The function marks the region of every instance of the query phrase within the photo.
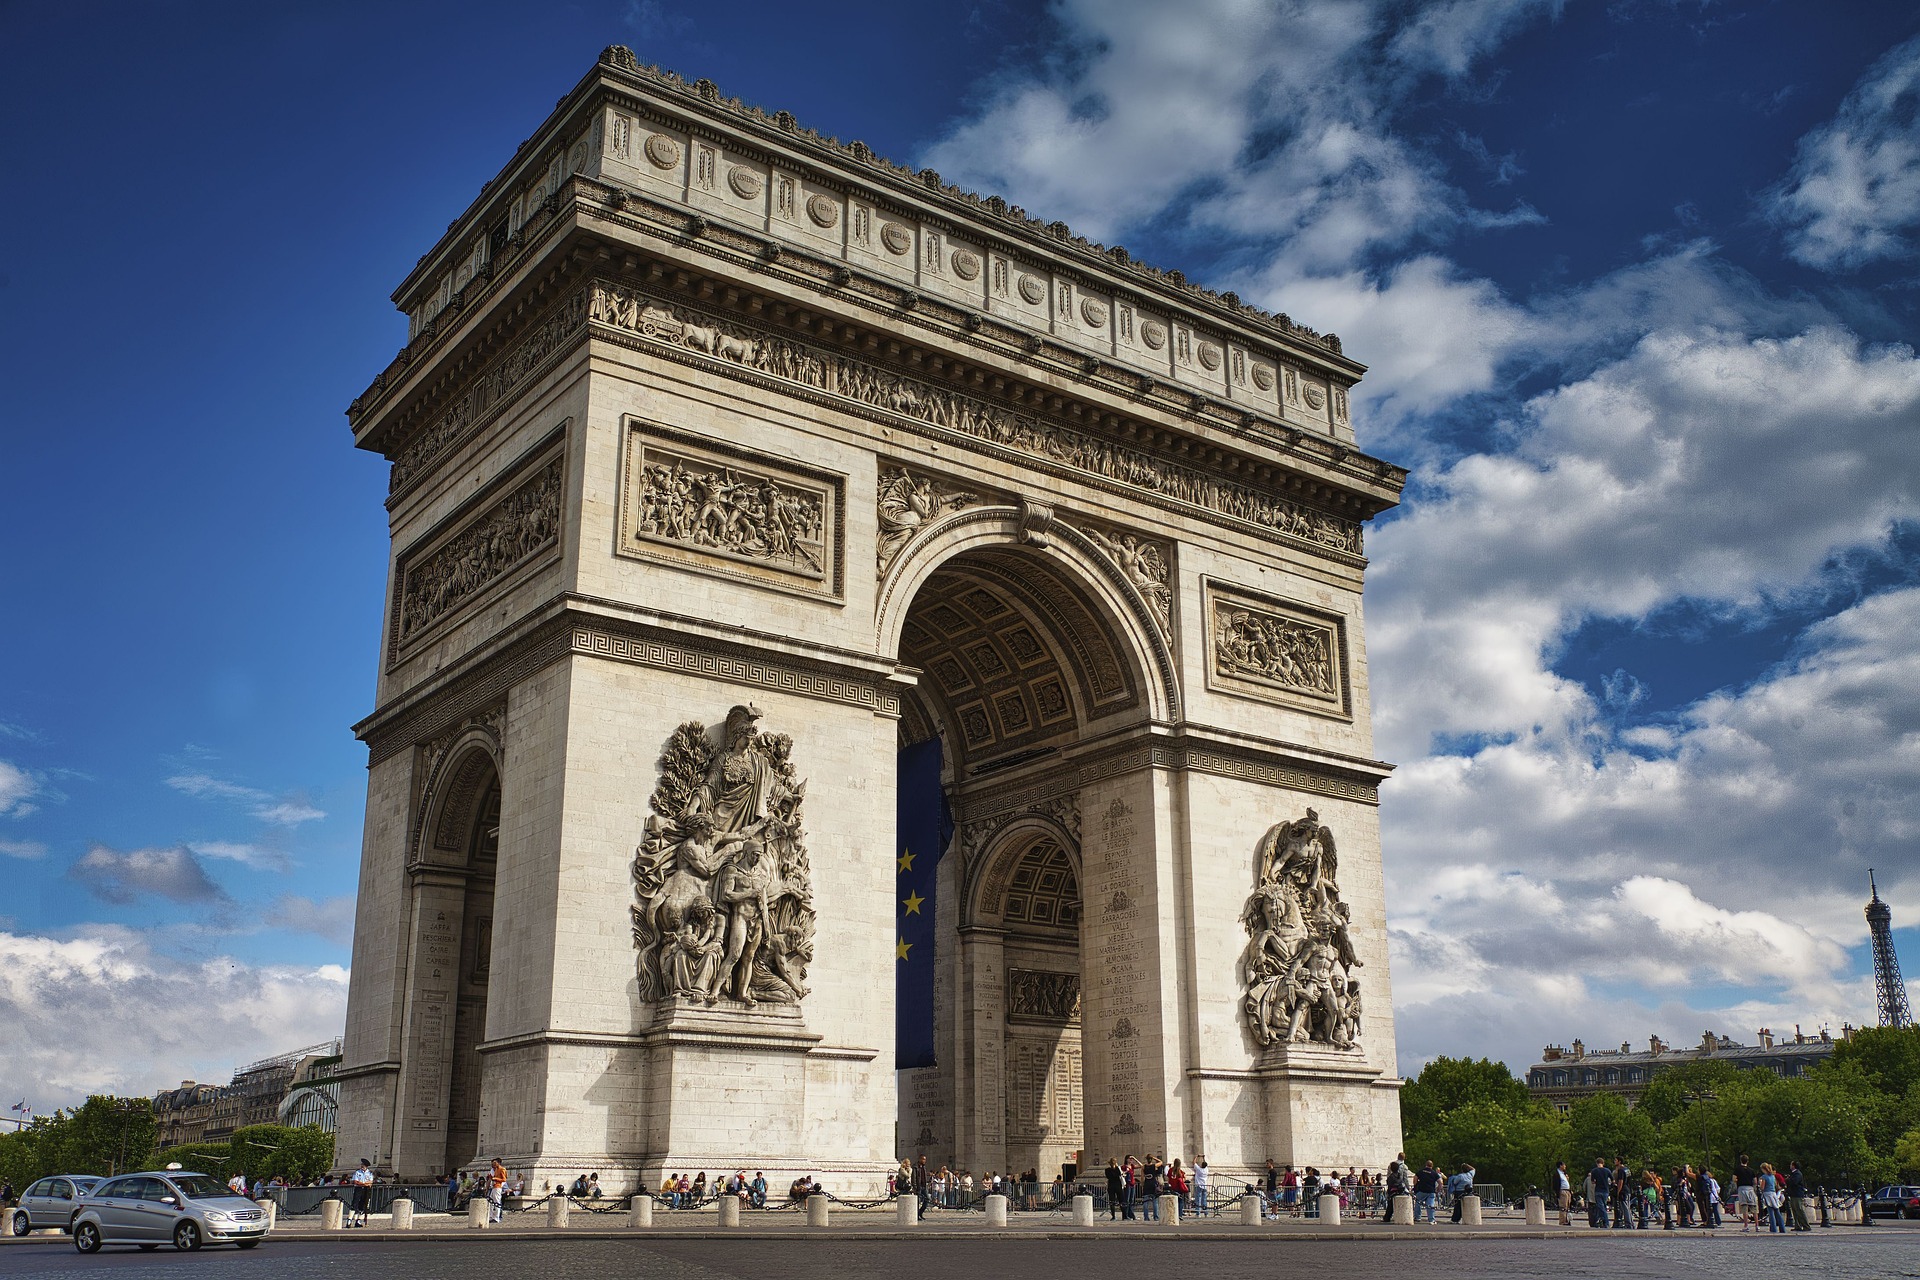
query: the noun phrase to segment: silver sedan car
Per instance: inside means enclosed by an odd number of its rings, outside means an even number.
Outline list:
[[[9,1225],[14,1235],[23,1236],[37,1229],[68,1230],[86,1193],[102,1179],[93,1176],[57,1175],[36,1181],[22,1193],[10,1215]]]
[[[173,1170],[116,1177],[100,1184],[85,1198],[71,1228],[78,1251],[91,1254],[108,1244],[131,1244],[150,1251],[168,1242],[181,1251],[196,1250],[209,1243],[232,1243],[245,1250],[257,1246],[269,1231],[268,1215],[255,1203],[208,1175]]]

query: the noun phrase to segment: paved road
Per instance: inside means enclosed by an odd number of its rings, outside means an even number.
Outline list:
[[[196,1254],[115,1250],[96,1257],[80,1257],[63,1237],[39,1237],[0,1248],[0,1276],[66,1277],[107,1275],[134,1280],[260,1277],[290,1280],[475,1280],[482,1277],[538,1276],[542,1280],[654,1280],[900,1280],[979,1280],[1023,1274],[1058,1275],[1138,1268],[1225,1280],[1268,1280],[1291,1272],[1402,1276],[1438,1280],[1552,1276],[1620,1280],[1748,1277],[1920,1278],[1920,1230],[1806,1236],[1567,1237],[1535,1241],[1444,1238],[1405,1241],[1227,1242],[1132,1235],[1070,1240],[1013,1237],[870,1241],[809,1235],[783,1240],[564,1239],[394,1243],[281,1237],[250,1253],[211,1248]]]

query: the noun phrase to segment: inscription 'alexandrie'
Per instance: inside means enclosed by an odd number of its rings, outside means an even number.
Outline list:
[[[1359,524],[1163,459],[1146,450],[1113,443],[956,392],[932,386],[851,357],[818,351],[791,340],[753,331],[651,300],[628,287],[595,282],[591,289],[590,318],[668,345],[683,347],[775,377],[894,412],[1006,448],[1336,550],[1356,554],[1362,549]]]

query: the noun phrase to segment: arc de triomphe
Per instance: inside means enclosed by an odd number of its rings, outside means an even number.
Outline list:
[[[399,286],[409,342],[348,411],[357,444],[391,460],[389,589],[375,712],[357,728],[371,759],[337,1151],[416,1178],[500,1156],[536,1184],[593,1169],[615,1188],[678,1170],[812,1172],[836,1190],[871,1190],[903,1153],[986,1173],[1145,1152],[1206,1158],[1221,1177],[1276,1161],[1381,1168],[1400,1137],[1376,803],[1361,603],[1363,522],[1396,503],[1406,472],[1355,449],[1347,396],[1363,370],[1327,337],[983,199],[652,68],[611,47]],[[894,833],[897,754],[937,735],[956,827],[930,901],[935,1065],[895,1074],[895,974],[906,950]]]

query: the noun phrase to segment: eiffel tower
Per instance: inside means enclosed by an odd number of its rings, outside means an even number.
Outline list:
[[[1891,910],[1878,896],[1871,869],[1869,870],[1871,899],[1865,910],[1872,938],[1879,1021],[1881,1027],[1905,1027],[1914,1024],[1906,987],[1902,977],[1891,937]]]

